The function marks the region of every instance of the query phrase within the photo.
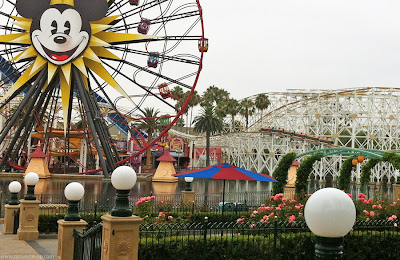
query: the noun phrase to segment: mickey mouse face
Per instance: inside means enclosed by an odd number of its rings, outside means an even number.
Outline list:
[[[63,65],[80,56],[87,47],[90,39],[90,27],[83,28],[83,19],[78,11],[66,5],[54,5],[53,7],[48,9],[41,15],[39,23],[33,23],[31,27],[39,27],[37,28],[31,28],[31,37],[33,45],[39,54],[51,62],[56,65]]]

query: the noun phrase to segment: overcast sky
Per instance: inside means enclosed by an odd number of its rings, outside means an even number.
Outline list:
[[[283,91],[294,88],[317,89],[334,89],[372,86],[391,87],[400,87],[400,1],[396,0],[273,0],[248,1],[229,0],[200,0],[204,12],[205,34],[209,41],[209,50],[204,59],[204,66],[197,89],[201,94],[209,85],[215,85],[230,92],[234,98],[240,99],[254,94],[271,91]]]

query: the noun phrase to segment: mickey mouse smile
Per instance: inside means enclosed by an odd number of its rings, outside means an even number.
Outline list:
[[[42,47],[44,52],[46,53],[48,57],[55,61],[64,61],[73,56],[73,55],[77,50],[80,45],[84,39],[83,38],[80,44],[79,44],[74,48],[68,51],[61,52],[57,52],[49,49],[47,48],[42,44],[41,44],[39,40],[38,40]]]

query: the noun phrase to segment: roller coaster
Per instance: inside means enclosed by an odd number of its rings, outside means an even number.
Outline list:
[[[299,155],[312,151],[329,148],[345,148],[349,150],[400,151],[400,89],[396,88],[369,87],[363,88],[328,90],[300,90],[296,89],[285,92],[274,92],[264,93],[269,97],[271,104],[266,111],[258,111],[249,118],[249,129],[233,133],[228,127],[223,135],[212,137],[211,147],[222,147],[223,160],[242,167],[260,172],[272,173],[281,156],[293,151]],[[329,155],[314,165],[313,177],[318,182],[329,180],[335,181],[338,176],[340,167],[349,154],[348,152]],[[398,173],[389,163],[380,163],[372,171],[371,182],[377,185],[393,183],[397,180]],[[353,173],[353,180],[357,183],[360,177],[360,164]],[[194,139],[195,145],[204,147],[206,141],[199,139]],[[203,163],[200,159],[194,162],[192,166],[199,166]],[[245,125],[245,118],[239,118],[241,125]],[[256,96],[248,97],[254,100]],[[301,161],[302,157],[297,158]]]

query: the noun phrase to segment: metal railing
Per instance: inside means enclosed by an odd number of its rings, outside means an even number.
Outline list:
[[[287,222],[251,223],[209,223],[205,221],[201,223],[183,224],[155,224],[140,225],[139,259],[179,259],[171,257],[171,253],[182,256],[182,259],[188,259],[188,251],[198,259],[209,259],[213,258],[224,259],[312,259],[314,254],[314,236],[304,222],[291,223]],[[368,259],[397,259],[400,251],[400,241],[399,244],[400,230],[397,226],[398,221],[382,221],[357,221],[352,230],[344,239],[344,259],[364,259],[368,255]]]
[[[94,260],[101,259],[102,234],[103,224],[99,223],[93,227],[88,230],[83,232],[76,230],[75,229],[73,233],[74,239],[74,243],[73,260]]]

